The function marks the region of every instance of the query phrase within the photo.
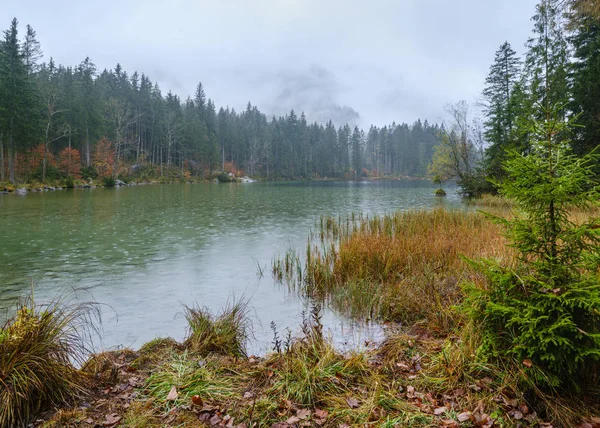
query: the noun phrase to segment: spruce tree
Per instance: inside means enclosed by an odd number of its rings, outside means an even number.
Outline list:
[[[571,109],[574,115],[578,115],[578,123],[583,127],[575,129],[573,146],[576,153],[581,154],[587,153],[600,143],[600,20],[595,20],[589,17],[585,17],[578,21],[579,25],[574,31],[571,42],[574,48],[574,56],[577,60],[572,62],[572,77],[573,83]]]
[[[562,108],[558,106],[551,111],[541,110],[544,121],[534,121],[529,134],[534,136],[529,154],[511,151],[505,164],[507,179],[497,183],[502,194],[516,204],[515,216],[507,219],[490,216],[506,227],[506,236],[517,253],[517,266],[505,266],[495,261],[480,262],[479,266],[488,279],[486,287],[471,285],[466,287],[468,313],[483,326],[483,343],[479,351],[482,356],[512,359],[530,369],[529,373],[539,385],[575,387],[585,379],[586,373],[600,358],[600,248],[599,219],[592,217],[582,222],[573,220],[571,214],[574,209],[590,214],[589,209],[598,203],[600,190],[593,177],[593,168],[600,161],[600,157],[596,152],[579,157],[572,153],[569,141],[563,137],[568,134],[569,124],[564,121]]]
[[[536,120],[544,120],[542,111],[551,111],[555,106],[559,105],[563,107],[560,111],[562,115],[566,115],[565,106],[569,97],[569,92],[567,75],[569,59],[567,42],[565,36],[565,27],[561,6],[562,0],[542,0],[536,7],[536,12],[532,19],[534,23],[534,36],[527,41],[528,51],[526,55],[525,66],[528,73],[528,90],[534,104],[541,106],[535,110]]]
[[[499,178],[502,174],[502,166],[506,149],[512,146],[512,136],[516,120],[513,100],[515,87],[519,80],[521,62],[509,43],[505,41],[496,53],[494,62],[490,68],[483,94],[486,100],[485,117],[485,137],[490,144],[486,152],[488,173],[493,177]]]

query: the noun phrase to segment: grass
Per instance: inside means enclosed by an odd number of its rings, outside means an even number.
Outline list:
[[[72,401],[77,396],[85,391],[86,377],[74,365],[80,363],[89,351],[86,340],[87,334],[92,326],[90,318],[97,314],[95,307],[88,305],[70,306],[59,301],[44,307],[37,306],[32,298],[26,298],[17,304],[16,313],[0,330],[0,427],[24,426],[35,418],[38,413],[53,406],[60,406]]]
[[[204,355],[212,353],[241,357],[246,357],[246,343],[252,334],[247,302],[242,299],[228,304],[222,312],[216,316],[212,315],[209,308],[185,307],[189,331],[188,337],[185,342],[185,346],[193,351]]]
[[[353,216],[346,219],[325,218],[321,220],[318,231],[308,243],[305,260],[301,260],[295,253],[273,261],[273,271],[276,279],[284,280],[292,287],[304,294],[328,303],[345,314],[358,318],[407,323],[424,322],[430,332],[446,334],[456,325],[456,315],[450,308],[462,299],[459,283],[466,280],[479,281],[479,276],[462,257],[490,257],[512,260],[512,251],[506,247],[499,226],[492,224],[483,215],[474,212],[440,210],[425,212],[400,212],[380,217]]]
[[[560,391],[538,390],[520,361],[484,361],[477,355],[481,340],[478,326],[467,321],[455,307],[462,300],[461,281],[484,282],[462,256],[499,258],[510,264],[514,255],[501,236],[501,230],[479,213],[438,211],[406,212],[371,218],[360,214],[344,218],[323,218],[311,235],[305,255],[293,251],[273,260],[273,275],[313,301],[312,311],[304,317],[297,336],[289,332],[281,337],[272,323],[274,352],[262,358],[247,355],[246,344],[252,335],[248,304],[245,300],[230,303],[216,315],[205,308],[187,307],[188,335],[182,344],[172,339],[155,339],[138,350],[94,355],[77,375],[94,380],[97,397],[85,415],[76,410],[81,407],[64,408],[56,413],[47,426],[64,426],[93,418],[93,424],[102,425],[106,414],[119,414],[123,426],[146,427],[211,425],[256,427],[285,426],[402,426],[427,427],[450,426],[542,426],[546,422],[565,427],[576,426],[600,413],[595,395],[562,395]],[[336,349],[323,330],[320,307],[326,303],[355,318],[394,321],[386,330],[386,339],[375,348],[343,353]],[[586,213],[578,213],[574,221],[585,218]]]

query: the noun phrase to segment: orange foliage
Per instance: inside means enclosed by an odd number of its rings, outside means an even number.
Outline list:
[[[104,137],[97,144],[94,153],[93,160],[93,164],[98,174],[99,178],[104,178],[112,176],[115,171],[115,150],[112,144],[108,139]]]
[[[80,152],[76,149],[65,147],[59,154],[59,169],[69,177],[81,178],[81,157]]]
[[[238,169],[233,161],[229,162],[225,162],[224,165],[224,171],[227,173],[232,173],[236,176],[242,176],[244,173],[244,171]]]
[[[45,149],[44,144],[40,144],[31,148],[27,156],[27,161],[28,167],[30,172],[37,170],[42,164],[44,156],[44,151]],[[48,166],[56,166],[56,159],[49,150],[46,155],[47,163]]]

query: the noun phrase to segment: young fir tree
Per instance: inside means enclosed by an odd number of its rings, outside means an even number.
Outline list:
[[[505,41],[496,53],[494,62],[490,68],[483,94],[486,100],[486,107],[485,112],[486,120],[484,124],[485,128],[485,136],[490,145],[486,151],[487,163],[486,167],[491,177],[500,178],[503,174],[502,165],[506,149],[514,146],[511,142],[516,120],[515,115],[515,107],[513,103],[515,87],[519,80],[521,62],[509,43]]]
[[[598,185],[593,178],[593,168],[600,159],[595,152],[580,158],[571,152],[569,141],[562,138],[568,134],[568,124],[562,119],[562,109],[559,105],[551,111],[544,111],[545,119],[541,122],[535,121],[529,134],[536,136],[527,155],[511,151],[505,164],[507,179],[497,183],[502,194],[516,203],[515,218],[506,219],[490,216],[506,227],[506,236],[519,255],[516,267],[503,266],[493,261],[482,262],[479,266],[487,276],[487,287],[481,288],[471,285],[466,288],[468,314],[483,325],[483,344],[479,352],[488,357],[512,358],[528,367],[538,383],[556,386],[577,386],[593,363],[600,359],[600,222],[596,217],[583,222],[575,222],[570,215],[573,209],[587,210],[599,201]]]

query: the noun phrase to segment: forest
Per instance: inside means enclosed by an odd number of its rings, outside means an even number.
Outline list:
[[[425,176],[440,127],[425,120],[379,127],[371,126],[367,131],[345,124],[309,123],[304,114],[291,111],[283,117],[268,117],[249,102],[241,113],[230,107],[218,107],[205,93],[202,83],[198,83],[194,96],[183,99],[170,91],[163,95],[161,88],[143,73],[134,72],[130,75],[118,64],[111,70],[99,70],[89,57],[76,66],[56,64],[52,59],[42,62],[43,54],[35,30],[28,25],[24,36],[20,38],[18,20],[14,18],[0,43],[0,181],[20,182],[72,178],[126,178],[204,179],[222,171],[268,179],[352,178],[372,176]]]
[[[439,182],[454,177],[460,186],[464,195],[477,196],[487,193],[496,193],[500,182],[506,177],[504,163],[511,150],[525,155],[531,151],[532,129],[536,123],[556,118],[571,122],[573,126],[563,135],[576,155],[582,156],[593,151],[600,141],[600,32],[600,6],[597,1],[579,0],[570,2],[554,1],[540,1],[532,18],[533,26],[532,36],[527,40],[525,56],[521,58],[508,42],[501,43],[488,73],[480,103],[483,115],[481,127],[470,125],[468,105],[463,101],[449,107],[450,122],[439,134],[439,143],[435,148],[429,171]]]

